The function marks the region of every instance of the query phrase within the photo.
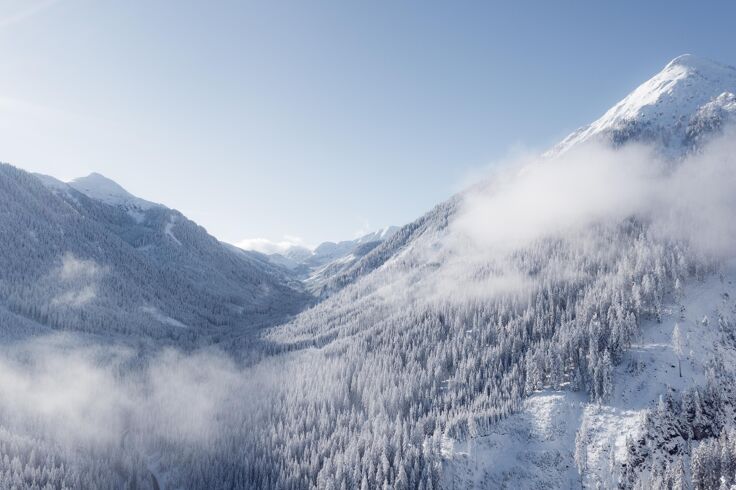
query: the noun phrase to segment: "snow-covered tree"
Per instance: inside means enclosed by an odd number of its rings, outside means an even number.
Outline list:
[[[675,323],[673,330],[672,337],[672,347],[674,352],[677,357],[678,363],[679,377],[682,377],[682,371],[681,367],[682,359],[685,350],[684,341],[680,329],[679,324]]]

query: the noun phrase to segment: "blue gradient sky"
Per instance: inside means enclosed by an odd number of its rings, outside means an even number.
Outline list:
[[[111,177],[136,195],[177,208],[221,239],[232,242],[257,236],[279,241],[285,235],[300,237],[308,244],[353,237],[358,231],[409,222],[460,188],[469,176],[520,148],[544,149],[580,125],[589,122],[676,56],[687,52],[735,65],[736,59],[733,28],[734,2],[417,2],[309,2],[57,0],[0,0],[0,159],[26,169],[68,179],[96,171]]]

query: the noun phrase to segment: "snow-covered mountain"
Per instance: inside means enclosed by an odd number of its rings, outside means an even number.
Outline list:
[[[319,347],[317,364],[334,366],[335,388],[342,386],[338,372],[350,372],[350,397],[365,401],[349,408],[372,420],[381,418],[387,434],[408,430],[408,440],[424,440],[425,454],[404,454],[404,461],[387,464],[394,476],[377,477],[370,469],[372,458],[359,443],[340,452],[372,486],[405,484],[415,469],[429,463],[444,488],[614,488],[658,488],[679,479],[720,478],[710,451],[723,450],[727,460],[736,461],[736,451],[729,440],[736,369],[736,309],[732,303],[733,213],[736,209],[735,153],[729,125],[733,116],[736,69],[686,55],[677,58],[591,125],[574,133],[538,161],[458,195],[403,228],[328,282],[326,300],[270,333],[269,340],[290,350]],[[677,354],[672,339],[676,323],[687,345]],[[365,433],[345,425],[334,430],[350,439]],[[337,486],[359,482],[329,470]],[[685,380],[673,373],[679,355]],[[628,147],[628,143],[646,144],[653,152]]]
[[[283,253],[269,254],[269,260],[276,264],[287,268],[304,281],[309,290],[318,296],[321,295],[327,283],[334,277],[345,271],[380,244],[389,239],[400,229],[396,226],[390,226],[361,236],[355,239],[336,242],[324,242],[312,249],[297,245],[292,246]]]
[[[668,157],[681,156],[736,116],[735,96],[736,90],[736,68],[686,54],[674,59],[660,72],[637,88],[593,123],[577,130],[552,149],[549,154],[558,154],[590,140],[601,139],[618,145],[633,141],[653,143]]]
[[[396,226],[389,226],[367,234],[353,240],[349,240],[338,242],[324,242],[316,247],[313,252],[312,259],[306,262],[319,266],[344,257],[352,253],[358,247],[368,244],[377,244],[388,239],[395,234],[398,229]]]
[[[130,334],[177,338],[188,342],[226,331],[244,331],[253,326],[276,322],[296,312],[306,304],[308,297],[299,283],[282,269],[274,266],[258,254],[248,253],[221,243],[179,212],[133,196],[113,181],[95,173],[67,184],[47,176],[34,176],[5,164],[0,168],[1,204],[0,226],[3,230],[0,308],[5,308],[49,327],[112,334]]]
[[[51,176],[40,174],[35,174],[50,190],[71,197],[74,190],[94,200],[126,211],[137,223],[143,220],[146,211],[155,208],[163,209],[165,206],[141,199],[131,194],[114,181],[98,173],[92,173],[88,176],[78,178],[66,183]]]
[[[673,59],[658,73],[638,87],[594,122],[577,130],[544,154],[551,159],[584,144],[599,142],[619,146],[634,142],[651,144],[668,159],[680,159],[692,150],[701,147],[736,119],[736,68],[686,54]],[[391,240],[387,240],[364,257],[331,278],[324,286],[326,291],[333,292],[382,265],[390,258],[406,248],[420,235],[440,232],[446,228],[462,198],[462,193],[442,203],[425,215],[400,229]]]

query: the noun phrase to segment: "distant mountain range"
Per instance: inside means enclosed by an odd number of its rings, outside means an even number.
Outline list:
[[[327,293],[325,287],[330,279],[346,270],[383,242],[389,239],[400,229],[396,226],[390,226],[354,239],[337,242],[324,242],[312,249],[296,245],[291,247],[282,253],[276,253],[268,255],[270,261],[291,270],[295,275],[304,281],[308,289],[319,296]]]

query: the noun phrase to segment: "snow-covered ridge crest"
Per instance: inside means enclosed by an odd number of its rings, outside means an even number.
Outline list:
[[[144,211],[155,207],[164,208],[165,206],[142,199],[130,193],[114,181],[98,173],[94,172],[87,176],[64,182],[52,176],[41,174],[34,174],[43,184],[47,188],[55,192],[67,192],[72,189],[83,194],[92,199],[114,206],[123,206],[127,208],[133,208]]]
[[[93,199],[95,199],[111,205],[134,205],[139,208],[146,209],[161,205],[139,198],[131,194],[118,184],[112,180],[98,173],[94,172],[85,177],[78,178],[68,182],[69,186]]]
[[[700,125],[699,113],[707,106],[719,106],[729,115],[733,114],[734,107],[728,105],[729,96],[736,92],[736,68],[685,53],[666,65],[663,70],[642,84],[593,123],[574,132],[549,151],[548,155],[560,154],[581,143],[593,139],[606,139],[615,144],[621,144],[631,140],[656,143],[666,157],[678,157],[687,152],[700,136],[699,130],[710,130],[718,128]]]
[[[139,224],[144,223],[146,212],[153,209],[167,209],[164,205],[151,202],[140,198],[130,193],[114,181],[98,173],[93,172],[87,176],[64,182],[54,177],[42,174],[33,174],[40,180],[44,186],[53,192],[62,194],[76,203],[75,191],[80,193],[95,201],[108,205],[124,209],[129,216]]]

